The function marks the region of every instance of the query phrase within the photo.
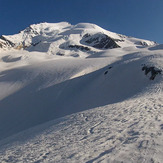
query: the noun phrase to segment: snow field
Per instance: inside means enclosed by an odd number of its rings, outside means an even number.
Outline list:
[[[122,162],[129,163],[155,163],[153,162],[161,163],[163,159],[162,153],[163,149],[163,74],[157,74],[154,80],[150,80],[152,73],[150,72],[146,75],[142,69],[143,65],[156,68],[163,72],[163,56],[162,45],[157,45],[153,42],[129,37],[107,31],[95,25],[87,23],[81,23],[73,26],[65,22],[55,24],[44,23],[32,25],[14,36],[4,36],[17,45],[21,42],[26,45],[30,45],[24,50],[1,50],[0,55],[0,162],[35,162],[33,163],[50,162],[60,163],[67,162],[74,163],[79,162],[83,163],[104,162],[118,163]],[[84,34],[88,33],[93,34],[99,32],[104,33],[117,40],[121,48],[102,50],[91,47],[89,52],[85,52],[77,49],[66,49],[68,45],[74,44],[82,45],[80,40]]]
[[[77,162],[75,161],[84,162],[134,162],[161,162],[163,158],[162,155],[163,142],[162,137],[163,113],[162,111],[163,105],[162,93],[152,93],[151,95],[147,94],[142,97],[138,97],[118,103],[96,108],[61,118],[33,128],[0,142],[1,144],[0,153],[0,160],[7,162]]]

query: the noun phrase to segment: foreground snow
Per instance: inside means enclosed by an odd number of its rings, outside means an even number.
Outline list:
[[[163,148],[163,134],[162,136],[163,128],[163,95],[160,91],[160,89],[156,89],[155,92],[121,102],[119,103],[96,108],[86,111],[78,113],[59,119],[47,123],[28,130],[15,136],[0,142],[0,158],[1,162],[87,162],[87,163],[103,161],[104,162],[126,162],[130,163],[141,162],[151,163],[156,162],[162,162],[163,158],[162,152]]]

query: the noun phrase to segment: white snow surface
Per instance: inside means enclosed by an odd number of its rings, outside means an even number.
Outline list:
[[[90,163],[97,162],[112,163],[157,163],[161,163],[163,159],[163,79],[162,72],[156,75],[155,80],[150,80],[151,75],[150,71],[146,76],[142,69],[143,65],[153,67],[157,70],[163,71],[163,46],[150,41],[133,38],[107,31],[93,24],[85,23],[74,25],[64,22],[59,23],[44,23],[33,25],[18,34],[4,37],[18,45],[23,41],[25,46],[30,45],[27,49],[16,50],[12,48],[8,50],[1,48],[0,55],[0,162],[4,163],[9,162],[15,163],[20,162],[30,162],[39,163],[44,162],[59,163],[72,162]],[[102,32],[112,38],[125,41],[116,42],[122,47],[113,49],[101,50],[90,47],[92,52],[86,52],[78,50],[66,49],[62,49],[59,47],[68,44],[81,45],[80,41],[83,35],[87,33],[97,33]],[[31,44],[41,39],[41,43],[31,47]],[[55,54],[64,54],[64,56]]]

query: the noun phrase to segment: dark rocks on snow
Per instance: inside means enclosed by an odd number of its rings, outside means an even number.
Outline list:
[[[71,44],[67,45],[67,43],[65,44],[66,43],[62,44],[59,46],[59,48],[68,50],[72,50],[76,51],[79,50],[85,52],[91,51],[92,50],[88,47],[80,45],[73,45]]]
[[[108,69],[108,70],[107,69],[104,73],[105,76],[107,74],[109,69],[111,69],[112,68],[111,65]]]
[[[150,80],[154,80],[156,76],[156,75],[161,74],[162,70],[160,70],[152,66],[152,67],[144,65],[143,64],[142,71],[145,71],[145,75],[147,75],[150,71],[151,73]]]
[[[3,46],[1,42],[0,43],[0,48],[4,47]]]
[[[59,52],[57,53],[56,54],[56,55],[63,56],[64,56],[64,54]]]
[[[6,43],[6,45],[13,47],[15,46],[15,44],[5,38],[4,36],[0,36],[0,39],[4,40]]]
[[[34,43],[30,44],[33,46],[34,46],[38,45],[41,41]]]
[[[24,31],[25,33],[30,34],[39,35],[39,33],[35,30],[31,27],[33,26],[31,26],[27,27]],[[18,32],[21,33],[21,32],[22,31]]]
[[[111,38],[105,34],[101,33],[98,33],[91,35],[87,33],[87,34],[84,35],[81,41],[81,43],[86,43],[88,45],[98,49],[108,49],[115,48],[119,48],[120,46],[114,41],[117,41]]]
[[[77,49],[83,51],[90,51],[90,48],[79,45],[69,45],[68,47],[71,49]]]
[[[109,72],[107,71],[105,71],[104,74],[105,75]]]

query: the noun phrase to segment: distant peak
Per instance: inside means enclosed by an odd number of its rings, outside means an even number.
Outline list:
[[[101,49],[107,49],[112,48],[133,46],[136,48],[140,46],[144,46],[143,47],[155,45],[153,41],[144,40],[135,38],[132,38],[125,36],[106,30],[95,24],[89,23],[79,23],[75,25],[71,25],[71,24],[67,22],[50,23],[44,22],[40,22],[42,23],[32,24],[23,30],[19,33],[14,35],[2,36],[1,38],[0,48],[4,48],[4,47],[8,49],[12,48],[19,49],[25,49],[31,51],[40,51],[49,53],[53,54],[57,54],[64,49],[66,55],[69,51],[67,50],[76,51],[83,49],[88,49],[92,48]],[[87,38],[83,36],[88,36]]]

